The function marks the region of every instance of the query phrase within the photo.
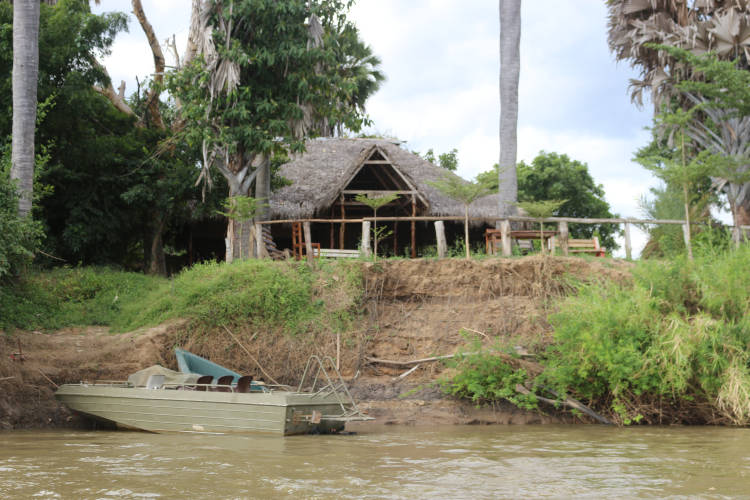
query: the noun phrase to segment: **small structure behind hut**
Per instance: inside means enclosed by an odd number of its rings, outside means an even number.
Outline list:
[[[378,196],[397,193],[398,198],[378,210],[378,217],[448,216],[464,216],[464,208],[461,203],[446,196],[429,183],[454,174],[425,160],[418,155],[403,149],[398,141],[379,139],[329,139],[308,140],[305,152],[281,167],[279,174],[291,183],[273,192],[270,202],[270,216],[274,220],[327,219],[331,223],[321,222],[312,225],[312,240],[323,248],[357,250],[362,238],[361,223],[339,222],[350,219],[359,220],[364,217],[372,217],[372,210],[355,199],[357,195]],[[415,257],[425,248],[435,245],[435,233],[430,223],[407,221],[381,223],[388,228],[390,235],[380,243],[382,253]],[[492,218],[498,214],[498,194],[492,194],[478,200],[470,206],[470,218]],[[272,225],[274,240],[279,248],[292,248],[292,222]],[[455,234],[460,232],[460,222],[447,225]]]

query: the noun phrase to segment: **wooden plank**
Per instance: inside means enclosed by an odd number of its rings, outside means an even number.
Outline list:
[[[360,255],[360,251],[356,250],[344,249],[345,250],[337,249],[328,249],[320,248],[320,256],[330,258],[358,258]]]
[[[404,195],[409,195],[416,194],[416,192],[412,190],[343,190],[341,194],[350,195],[356,195],[361,194],[379,196],[395,194]]]
[[[339,232],[339,248],[344,250],[345,238],[345,224],[341,222]],[[343,192],[340,196],[341,208],[341,219],[344,220],[346,219],[346,216],[344,204],[344,197]]]

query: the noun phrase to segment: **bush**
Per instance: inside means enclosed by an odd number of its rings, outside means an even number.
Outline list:
[[[17,276],[21,270],[30,263],[41,237],[42,233],[39,223],[34,221],[30,218],[19,219],[17,210],[18,196],[13,185],[9,180],[8,173],[0,168],[0,279]]]
[[[527,379],[527,372],[522,369],[517,369],[509,364],[502,358],[488,351],[480,351],[476,353],[459,356],[450,361],[448,365],[458,370],[452,378],[441,380],[440,385],[444,392],[458,397],[470,399],[477,404],[494,403],[502,400],[506,400],[521,408],[528,409],[537,409],[537,399],[533,394],[525,395],[517,393],[515,389],[516,385],[524,383]],[[474,348],[479,348],[478,343]]]
[[[750,274],[743,271],[750,266],[750,248],[744,247],[739,251],[699,257],[692,263],[683,257],[667,262],[640,262],[634,272],[634,284],[625,287],[608,284],[583,285],[578,294],[563,301],[558,312],[550,317],[555,333],[555,342],[547,352],[548,363],[542,381],[561,390],[570,390],[593,403],[606,404],[626,422],[650,411],[661,411],[649,406],[649,401],[658,400],[677,405],[687,401],[703,402],[724,421],[745,425],[750,421],[750,375],[748,371],[750,335]]]

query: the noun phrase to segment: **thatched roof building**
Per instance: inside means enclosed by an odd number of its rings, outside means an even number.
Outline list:
[[[419,156],[400,147],[398,142],[382,139],[329,139],[308,140],[305,152],[281,167],[280,174],[292,183],[275,191],[270,200],[271,219],[297,219],[319,217],[340,217],[342,205],[345,210],[354,209],[356,204],[351,200],[359,193],[393,192],[400,195],[403,215],[411,215],[413,209],[416,215],[449,216],[464,216],[463,204],[446,196],[429,184],[447,175],[456,175],[447,170],[432,164]],[[495,217],[498,212],[498,195],[492,194],[475,201],[470,208],[470,216],[475,217]]]

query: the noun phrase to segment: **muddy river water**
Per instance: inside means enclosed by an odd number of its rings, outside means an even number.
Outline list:
[[[0,498],[435,498],[508,498],[549,497],[556,498],[667,497],[750,498],[750,429],[699,427],[631,428],[622,429],[593,426],[537,426],[405,427],[360,426],[356,435],[279,437],[65,431],[0,433]]]

